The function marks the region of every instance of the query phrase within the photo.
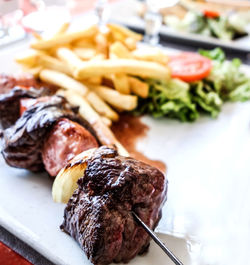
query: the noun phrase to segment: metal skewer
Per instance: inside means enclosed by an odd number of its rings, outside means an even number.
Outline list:
[[[145,230],[152,238],[156,243],[157,245],[161,247],[161,248],[168,256],[173,262],[174,264],[179,265],[184,265],[167,247],[165,245],[157,236],[144,222],[140,219],[136,213],[132,211],[132,213],[135,219]]]

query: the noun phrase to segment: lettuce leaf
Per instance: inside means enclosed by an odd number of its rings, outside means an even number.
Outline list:
[[[216,48],[212,50],[207,50],[199,49],[199,51],[198,51],[200,55],[204,56],[212,60],[218,61],[220,62],[224,62],[225,60],[225,54],[222,49],[218,48]]]
[[[223,102],[219,95],[214,91],[212,87],[207,84],[203,84],[205,83],[201,81],[194,83],[192,83],[191,87],[192,87],[191,91],[192,97],[192,101],[196,103],[197,107],[202,111],[209,113],[211,117],[216,118],[218,115],[221,109]]]
[[[250,99],[250,80],[249,80],[238,86],[232,91],[229,93],[228,98],[232,101],[242,101],[242,102],[246,101]]]
[[[178,119],[182,121],[193,121],[200,117],[195,105],[191,100],[191,96],[189,92],[190,86],[186,83],[178,79],[172,79],[167,82],[150,79],[147,80],[150,86],[149,96],[145,99],[139,97],[139,102],[138,107],[135,113],[138,114],[151,114],[155,117],[165,117],[174,118]]]
[[[237,58],[230,61],[226,61],[224,52],[219,48],[209,51],[199,50],[200,54],[209,58],[213,60],[213,68],[209,76],[203,80],[203,82],[211,85],[218,94],[224,101],[245,101],[250,99],[249,88],[250,77],[248,77],[245,73],[241,71],[240,66],[241,68],[241,61]]]

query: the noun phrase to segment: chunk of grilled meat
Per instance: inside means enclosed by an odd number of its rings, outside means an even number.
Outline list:
[[[15,87],[9,90],[6,93],[0,94],[0,128],[4,129],[8,128],[14,124],[20,116],[20,100],[23,98],[35,98],[48,94],[48,90],[44,88],[37,89],[32,87],[28,87],[30,88],[28,89],[24,87],[16,86]]]
[[[47,135],[55,123],[61,118],[65,117],[75,121],[76,117],[77,117],[75,113],[70,107],[64,98],[57,96],[52,96],[49,101],[43,102],[39,102],[26,110],[13,126],[3,131],[2,150],[2,154],[7,163],[11,166],[15,167],[28,169],[32,171],[39,171],[44,168],[41,153],[42,146]]]
[[[39,86],[38,82],[35,80],[33,76],[27,75],[21,75],[16,77],[4,74],[0,74],[0,94],[4,94],[10,92],[10,90],[16,86],[31,87],[33,87],[38,88]]]
[[[21,99],[26,98],[37,98],[42,96],[49,95],[47,96],[54,94],[57,88],[53,86],[37,81],[33,76],[26,74],[16,76],[12,76],[4,74],[0,74],[0,130],[5,129],[13,125],[20,116],[20,111],[19,107]]]
[[[64,219],[61,229],[72,236],[79,244],[86,254],[89,259],[96,265],[101,265],[108,264],[112,262],[127,262],[137,255],[146,251],[149,245],[150,238],[143,228],[138,225],[134,220],[131,211],[136,212],[141,219],[151,228],[154,229],[158,223],[161,217],[161,208],[166,198],[167,186],[167,181],[162,173],[157,169],[144,163],[128,157],[119,156],[116,150],[103,146],[94,151],[88,159],[83,162],[88,164],[82,176],[78,181],[78,187],[73,194],[65,208]],[[74,167],[74,163],[69,165]]]
[[[43,162],[48,173],[52,176],[56,176],[61,169],[66,166],[68,162],[80,153],[86,150],[93,148],[98,147],[97,141],[91,133],[78,123],[68,120],[70,119],[62,118],[57,121],[53,127],[44,143],[42,150],[42,156]]]

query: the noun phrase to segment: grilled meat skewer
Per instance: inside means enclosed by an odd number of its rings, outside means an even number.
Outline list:
[[[134,219],[131,212],[135,212],[151,229],[155,228],[161,217],[161,209],[166,199],[167,187],[167,181],[165,177],[158,169],[129,157],[120,156],[116,149],[105,146],[98,148],[99,144],[94,131],[89,124],[78,116],[77,109],[71,107],[65,98],[56,95],[52,96],[35,90],[18,87],[0,96],[4,105],[11,97],[15,120],[8,119],[8,115],[5,116],[5,122],[2,140],[2,154],[8,164],[15,167],[24,168],[34,171],[38,171],[45,168],[51,176],[57,176],[53,185],[53,196],[56,201],[67,203],[64,214],[64,221],[60,228],[73,237],[79,244],[89,259],[96,265],[104,265],[113,262],[127,262],[137,255],[146,252],[149,245],[150,237]],[[0,116],[0,122],[4,120]]]

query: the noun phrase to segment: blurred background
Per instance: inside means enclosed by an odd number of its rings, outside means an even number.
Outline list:
[[[0,0],[0,48],[28,37],[32,32],[36,32],[40,33],[49,29],[53,23],[53,25],[74,19],[80,19],[88,15],[91,17],[91,23],[95,23],[104,24],[108,21],[118,22],[140,32],[145,33],[144,41],[152,45],[164,44],[174,48],[180,48],[186,50],[196,50],[197,46],[204,48],[223,47],[227,52],[229,57],[236,55],[241,58],[244,62],[249,63],[250,44],[250,1],[242,0],[141,0],[93,0],[89,1],[67,0]]]

